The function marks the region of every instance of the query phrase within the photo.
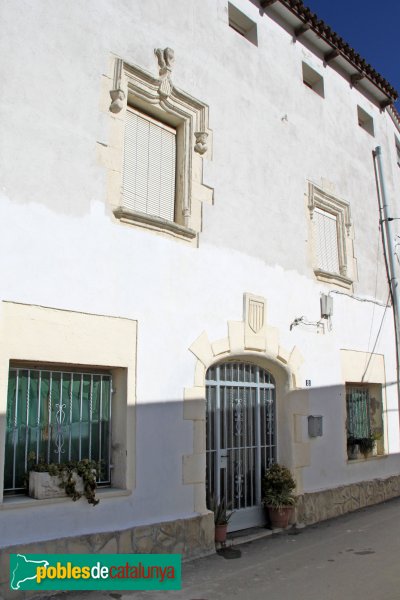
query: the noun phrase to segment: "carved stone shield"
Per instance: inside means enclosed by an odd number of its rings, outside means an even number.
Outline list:
[[[258,333],[262,328],[264,324],[264,303],[262,302],[250,299],[249,301],[248,316],[248,324],[251,329],[254,333]]]

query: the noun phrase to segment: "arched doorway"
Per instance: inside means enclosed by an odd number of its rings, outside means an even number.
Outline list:
[[[242,362],[227,362],[208,368],[206,375],[206,457],[206,480],[207,502],[212,496],[217,502],[225,499],[228,509],[235,511],[230,523],[231,531],[264,524],[264,515],[261,503],[261,479],[263,471],[276,460],[275,394],[275,383],[271,374],[266,370],[254,364]]]

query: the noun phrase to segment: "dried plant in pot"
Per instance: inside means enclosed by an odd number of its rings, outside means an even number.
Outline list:
[[[296,486],[294,479],[289,469],[282,465],[274,464],[266,470],[262,483],[263,495],[262,501],[264,505],[268,510],[270,520],[272,528],[287,528],[296,500],[294,493]]]
[[[215,541],[221,543],[225,543],[227,535],[227,529],[229,521],[232,516],[234,511],[227,511],[225,499],[223,498],[218,504],[213,497],[208,504],[210,504],[209,508],[214,512],[215,534]]]

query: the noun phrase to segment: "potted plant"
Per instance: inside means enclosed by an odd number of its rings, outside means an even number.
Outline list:
[[[99,463],[88,459],[83,459],[79,461],[69,461],[65,463],[46,463],[41,459],[37,464],[34,457],[30,456],[28,477],[29,483],[29,495],[37,499],[53,497],[61,497],[66,495],[70,497],[75,501],[85,496],[89,504],[96,506],[100,500],[96,498],[97,480],[101,470]]]
[[[371,435],[363,438],[359,438],[357,441],[361,452],[364,456],[364,458],[369,458],[367,457],[371,456],[373,450],[375,446],[375,439],[373,435]]]
[[[274,464],[266,470],[262,483],[263,491],[263,505],[267,507],[272,528],[287,528],[296,500],[294,493],[296,486],[294,479],[289,469],[282,465]]]
[[[378,429],[375,429],[372,435],[375,442],[375,444],[373,450],[373,455],[381,455],[384,453],[383,436],[383,432],[381,428],[376,428]]]
[[[214,511],[215,535],[215,541],[220,543],[224,543],[226,542],[228,522],[232,516],[234,511],[228,512],[226,507],[226,503],[224,497],[218,504],[212,497],[210,504],[210,510]]]
[[[349,436],[347,439],[347,447],[348,459],[351,460],[355,460],[359,458],[360,448],[359,449],[358,439],[353,436]]]

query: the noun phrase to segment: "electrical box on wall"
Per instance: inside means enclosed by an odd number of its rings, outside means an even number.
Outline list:
[[[320,302],[321,306],[321,318],[328,318],[332,317],[333,313],[333,299],[332,297],[325,294],[321,294]]]
[[[309,437],[318,437],[322,436],[323,432],[323,417],[321,416],[310,416],[312,415],[308,416],[308,431]]]

